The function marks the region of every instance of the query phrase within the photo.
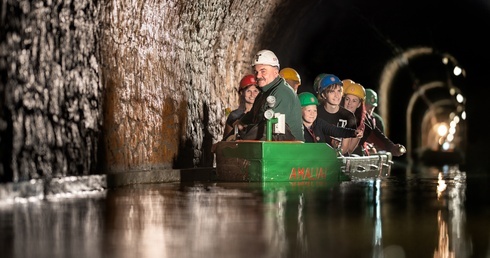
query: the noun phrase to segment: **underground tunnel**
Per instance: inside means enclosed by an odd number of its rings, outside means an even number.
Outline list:
[[[259,49],[269,49],[277,53],[282,67],[295,67],[304,80],[299,92],[310,91],[315,76],[323,72],[333,73],[342,78],[349,78],[380,91],[381,113],[387,122],[388,136],[399,142],[407,144],[406,105],[419,86],[436,81],[464,90],[465,80],[455,79],[445,73],[429,78],[419,78],[421,69],[416,67],[420,55],[450,56],[455,60],[462,57],[464,63],[470,63],[467,56],[458,51],[459,38],[453,45],[433,44],[434,40],[441,42],[453,34],[442,23],[452,24],[448,18],[434,16],[434,6],[428,6],[417,13],[420,19],[411,20],[410,11],[419,10],[417,3],[397,7],[385,2],[373,4],[356,1],[206,1],[197,2],[179,1],[158,2],[138,1],[69,1],[38,3],[28,1],[6,2],[2,17],[2,61],[0,68],[2,74],[0,132],[1,155],[0,178],[2,182],[26,181],[32,179],[148,171],[170,172],[176,169],[211,166],[213,161],[210,151],[212,144],[221,140],[225,119],[225,109],[237,105],[236,87],[240,78],[251,71],[251,59]],[[443,10],[454,15],[456,8],[452,5]],[[409,145],[416,149],[418,141]],[[391,11],[381,11],[389,5]],[[421,114],[427,111],[416,109]]]

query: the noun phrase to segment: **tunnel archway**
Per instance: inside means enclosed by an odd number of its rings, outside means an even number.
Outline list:
[[[464,70],[460,68],[456,59],[448,53],[439,53],[430,47],[423,47],[408,50],[391,60],[386,66],[380,78],[380,114],[386,121],[386,130],[388,135],[392,132],[396,132],[392,138],[394,142],[406,142],[407,152],[407,159],[409,163],[420,161],[429,163],[438,161],[442,156],[451,157],[451,161],[457,163],[464,162],[464,151],[466,147],[466,114],[465,107],[466,99],[460,88],[456,84],[462,83],[460,76],[464,78]],[[438,133],[438,130],[443,126],[447,129]]]

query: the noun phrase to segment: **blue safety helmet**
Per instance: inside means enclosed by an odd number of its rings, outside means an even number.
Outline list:
[[[336,76],[332,74],[327,74],[320,80],[317,91],[319,93],[323,92],[323,90],[331,85],[336,84],[343,86],[343,84],[341,80]]]

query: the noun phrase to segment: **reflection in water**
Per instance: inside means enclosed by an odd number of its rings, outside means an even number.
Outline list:
[[[308,252],[308,248],[307,250],[308,243],[306,234],[305,230],[304,216],[303,211],[304,213],[304,201],[305,203],[304,195],[302,192],[299,197],[298,212],[298,230],[297,237],[298,251],[297,256],[300,257],[304,257]]]
[[[269,255],[272,257],[287,257],[289,253],[292,253],[294,257],[307,257],[308,253],[308,245],[306,227],[304,219],[305,219],[305,193],[301,192],[293,192],[288,195],[288,190],[282,188],[280,189],[266,192],[267,197],[266,200],[273,201],[268,203],[271,215],[265,214],[266,223],[266,239],[268,239],[269,245],[274,252]],[[287,214],[288,210],[287,207],[290,206],[294,208],[297,203],[297,210],[296,223],[289,223],[286,218],[293,215],[291,214]],[[289,243],[288,235],[290,235],[292,242],[296,238],[296,242]],[[287,227],[289,231],[292,234],[288,234]],[[292,205],[288,205],[288,202],[293,204]]]
[[[106,192],[101,191],[80,197],[58,198],[52,198],[45,200],[34,199],[26,200],[19,199],[15,205],[6,204],[0,205],[0,248],[2,257],[36,257],[40,258],[63,257],[103,257],[100,246],[104,242],[101,233],[104,226],[102,203]]]
[[[278,257],[285,257],[287,250],[287,241],[285,227],[286,206],[288,199],[287,201],[286,191],[282,189],[275,191],[265,193],[273,196],[266,199],[271,200],[275,200],[267,205],[271,208],[267,209],[271,214],[265,214],[266,223],[265,224],[265,238],[272,250],[276,253]],[[271,257],[274,257],[271,252]]]
[[[456,167],[444,166],[438,175],[437,195],[440,202],[448,202],[447,209],[443,209],[439,210],[437,217],[439,232],[439,244],[434,253],[434,257],[471,257],[471,244],[466,237],[464,229],[466,219],[464,211],[464,207],[466,183],[466,173],[461,171]]]
[[[261,206],[261,197],[253,194],[233,189],[225,189],[212,185],[200,185],[185,187],[177,191],[168,185],[150,186],[130,190],[117,190],[108,195],[109,213],[107,220],[112,222],[107,229],[108,236],[104,239],[110,242],[105,243],[107,254],[115,253],[117,257],[175,257],[178,253],[178,257],[234,257],[228,255],[233,253],[237,257],[253,256],[274,257],[285,251],[285,237],[283,217],[283,205],[286,201],[285,195],[277,191],[276,202]],[[270,214],[268,221],[262,219],[262,214]]]
[[[185,184],[177,183],[137,185],[125,188],[111,189],[98,195],[78,198],[57,198],[0,205],[0,247],[4,257],[191,257],[326,257],[464,257],[488,257],[488,248],[489,236],[488,213],[466,207],[466,174],[455,168],[445,167],[441,169],[430,168],[419,173],[413,178],[392,177],[375,180],[345,182],[334,185],[310,185],[235,183],[207,183]],[[467,211],[473,211],[472,218],[481,230],[468,230]],[[488,204],[483,210],[490,210]]]
[[[374,217],[375,215],[374,236],[373,247],[374,252],[373,253],[373,257],[383,257],[382,244],[382,231],[381,214],[381,210],[380,195],[381,191],[380,184],[381,181],[381,179],[374,180],[375,187],[374,185],[375,196],[374,203],[375,208]]]

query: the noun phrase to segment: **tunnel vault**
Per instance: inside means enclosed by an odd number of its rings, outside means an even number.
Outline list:
[[[456,154],[456,162],[464,160],[463,153],[466,147],[465,97],[460,88],[464,82],[459,77],[464,77],[464,70],[458,75],[454,75],[454,69],[459,67],[456,59],[448,53],[441,53],[429,47],[417,47],[405,51],[388,62],[380,77],[379,100],[379,113],[385,120],[386,125],[385,132],[390,136],[390,131],[395,131],[403,137],[390,137],[394,142],[405,143],[407,148],[407,159],[409,163],[420,160],[427,151],[437,152],[441,151],[442,141],[447,139],[438,135],[436,126],[444,123],[448,125],[453,124],[455,133],[450,141],[452,147],[448,150]]]
[[[0,72],[2,76],[0,93],[2,97],[0,119],[0,182],[29,180],[34,178],[176,169],[212,165],[211,145],[220,140],[225,121],[225,109],[237,107],[236,84],[244,74],[251,72],[250,59],[261,48],[269,48],[277,53],[282,63],[298,62],[307,50],[302,49],[294,29],[307,27],[303,40],[312,40],[312,34],[335,9],[329,5],[319,8],[319,1],[291,1],[285,0],[263,1],[183,1],[131,1],[127,0],[34,2],[26,1],[6,1],[2,19]],[[387,121],[388,129],[405,131],[407,128],[393,128],[393,111],[407,110],[397,99],[399,93],[407,91],[411,96],[421,79],[413,77],[413,63],[419,56],[432,53],[430,47],[406,51],[384,69],[380,89],[380,112]],[[318,23],[315,28],[307,14],[307,10],[318,10]],[[298,49],[294,55],[285,55],[293,48]],[[343,5],[332,1],[331,5]],[[401,143],[405,139],[393,139]]]

